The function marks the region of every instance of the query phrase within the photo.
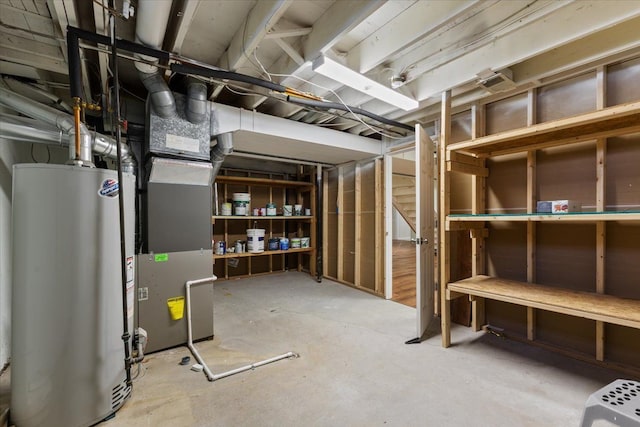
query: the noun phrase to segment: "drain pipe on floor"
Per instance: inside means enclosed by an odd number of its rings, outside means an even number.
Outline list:
[[[289,358],[296,358],[300,356],[293,352],[288,352],[281,355],[248,365],[234,369],[218,374],[213,374],[200,355],[194,345],[192,335],[191,312],[191,302],[190,290],[192,286],[212,283],[218,278],[215,276],[185,282],[186,299],[188,338],[187,345],[195,359],[202,367],[206,377],[211,382],[240,373],[281,360]]]

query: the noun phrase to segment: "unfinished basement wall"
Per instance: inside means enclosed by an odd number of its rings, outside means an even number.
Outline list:
[[[598,292],[598,278],[602,277],[604,293],[625,298],[640,299],[640,225],[637,221],[615,221],[572,223],[539,222],[528,226],[526,222],[505,222],[487,222],[488,234],[486,241],[486,270],[488,275],[587,292]],[[527,192],[532,190],[538,200],[570,199],[583,211],[640,211],[640,133],[631,135],[495,157],[487,160],[489,175],[486,181],[486,195],[487,213],[527,213]],[[527,126],[528,122],[542,123],[625,103],[640,100],[640,59],[633,59],[574,77],[521,94],[485,105],[486,133],[491,134]],[[533,336],[538,343],[556,348],[568,348],[591,359],[596,357],[598,339],[595,321],[536,309],[532,324],[525,307],[486,299],[486,322],[524,340]],[[604,324],[604,362],[640,367],[640,330],[609,324]],[[528,181],[528,168],[534,168],[533,182]],[[603,172],[604,183],[599,183],[597,176]],[[533,250],[527,250],[528,241],[532,243]],[[599,226],[605,231],[602,235],[598,231]]]
[[[384,245],[383,226],[384,204],[382,160],[377,158],[365,161],[349,163],[324,171],[323,176],[324,189],[323,212],[323,276],[380,296],[384,295]]]

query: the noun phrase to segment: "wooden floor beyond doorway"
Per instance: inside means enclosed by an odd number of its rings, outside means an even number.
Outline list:
[[[415,253],[416,247],[415,243],[403,240],[393,240],[393,289],[392,300],[414,308],[416,304],[416,254]]]

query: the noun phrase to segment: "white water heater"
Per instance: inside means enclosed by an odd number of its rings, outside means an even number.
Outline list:
[[[11,420],[17,426],[90,426],[112,415],[129,397],[132,388],[126,384],[123,332],[123,310],[118,190],[123,189],[125,211],[128,331],[133,336],[135,185],[135,176],[124,174],[124,182],[118,183],[116,171],[60,165],[25,164],[13,166],[13,275],[11,385]]]

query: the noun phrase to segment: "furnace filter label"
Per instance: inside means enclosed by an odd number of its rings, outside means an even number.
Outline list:
[[[102,183],[100,188],[98,192],[99,196],[107,198],[113,198],[118,196],[119,190],[119,184],[117,180],[111,179],[105,179]]]

